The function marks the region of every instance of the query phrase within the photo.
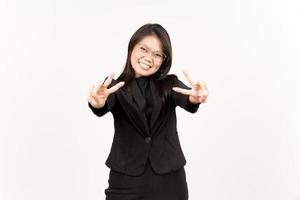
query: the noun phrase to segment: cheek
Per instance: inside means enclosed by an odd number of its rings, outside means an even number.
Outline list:
[[[153,69],[154,72],[157,72],[160,68],[160,64],[159,66],[155,66]]]
[[[134,51],[133,50],[131,57],[131,61],[132,65],[133,63],[137,63],[138,61],[138,57]]]
[[[131,66],[134,66],[135,65],[135,61],[134,56],[131,56],[130,60],[131,62]]]
[[[133,63],[134,60],[132,54],[130,58],[131,65],[133,65],[134,61]]]

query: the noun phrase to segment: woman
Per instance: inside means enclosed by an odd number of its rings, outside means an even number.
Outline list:
[[[115,81],[113,73],[106,78],[102,84],[92,87],[88,95],[88,105],[96,116],[100,117],[109,112],[113,114],[115,131],[110,153],[105,163],[110,168],[109,185],[105,190],[106,200],[188,200],[188,193],[184,166],[186,161],[180,145],[176,124],[176,114],[175,109],[177,105],[192,113],[196,112],[200,104],[206,102],[208,94],[206,84],[192,79],[185,71],[184,75],[192,87],[188,87],[174,75],[168,75],[172,61],[172,51],[170,39],[166,30],[160,24],[145,24],[134,33],[129,42],[127,59],[124,70]]]

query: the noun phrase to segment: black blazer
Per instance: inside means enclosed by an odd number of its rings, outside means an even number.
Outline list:
[[[149,158],[154,171],[160,174],[162,174],[174,171],[182,167],[186,164],[186,160],[181,148],[176,125],[176,114],[175,109],[177,105],[194,114],[198,109],[200,103],[196,104],[190,103],[187,95],[183,95],[172,90],[165,104],[166,108],[165,112],[160,112],[162,104],[154,80],[150,79],[150,87],[153,97],[153,108],[149,126],[145,115],[141,110],[145,101],[136,82],[132,81],[128,83],[132,93],[125,92],[122,88],[109,96],[103,108],[94,108],[89,102],[88,105],[94,114],[100,117],[110,111],[114,119],[114,136],[110,152],[105,164],[112,169],[126,174],[136,176],[142,174],[148,159]],[[190,89],[181,80],[176,79],[174,86]],[[111,87],[118,82],[114,79],[109,87]]]

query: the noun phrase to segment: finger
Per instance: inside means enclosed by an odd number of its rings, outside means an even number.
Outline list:
[[[207,83],[208,82],[204,81],[204,86],[206,91],[208,91]]]
[[[114,71],[113,74],[112,72],[104,82],[102,85],[105,87],[109,87],[108,86],[111,82],[114,76]]]
[[[88,91],[88,95],[90,95],[92,92],[94,88],[94,86],[90,86]]]
[[[125,83],[126,82],[122,81],[118,83],[117,84],[110,88],[109,88],[108,92],[109,90],[109,94],[116,92],[118,89],[122,87]]]
[[[194,89],[196,90],[200,90],[202,87],[200,82],[198,81],[196,81],[194,85]]]
[[[88,97],[88,102],[92,103],[93,104],[97,103],[96,102],[95,98],[96,100],[95,96],[91,95]]]
[[[177,92],[185,95],[191,95],[191,90],[181,88],[177,87],[173,87],[172,89]]]
[[[205,87],[204,82],[202,81],[200,82],[199,83],[201,88],[204,92],[206,90]]]
[[[96,93],[94,94],[98,93],[98,92],[101,87],[103,83],[99,81],[97,81],[97,83],[92,86],[92,88],[91,92]]]
[[[98,89],[96,85],[93,85],[90,90],[90,94],[95,95],[96,94]]]
[[[202,103],[206,103],[207,101],[207,97],[203,97],[201,101]]]
[[[183,71],[183,73],[189,83],[192,87],[196,84],[195,83],[187,71]]]

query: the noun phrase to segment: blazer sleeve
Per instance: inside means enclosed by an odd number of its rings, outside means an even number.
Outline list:
[[[171,91],[171,98],[175,106],[179,106],[187,111],[191,113],[193,113],[197,112],[198,108],[201,103],[194,104],[189,101],[189,97],[188,95],[184,95],[175,91],[172,88]],[[186,85],[181,81],[178,79],[177,78],[173,85],[173,87],[179,87],[185,89],[192,89]]]
[[[91,105],[89,101],[88,104],[89,107],[96,116],[100,117],[106,114],[107,112],[112,111],[113,108],[115,104],[116,99],[115,94],[115,93],[113,93],[109,95],[106,101],[104,106],[100,108],[96,108]],[[113,86],[118,82],[113,79],[111,84],[107,87],[109,88]],[[108,78],[107,76],[103,82]]]

